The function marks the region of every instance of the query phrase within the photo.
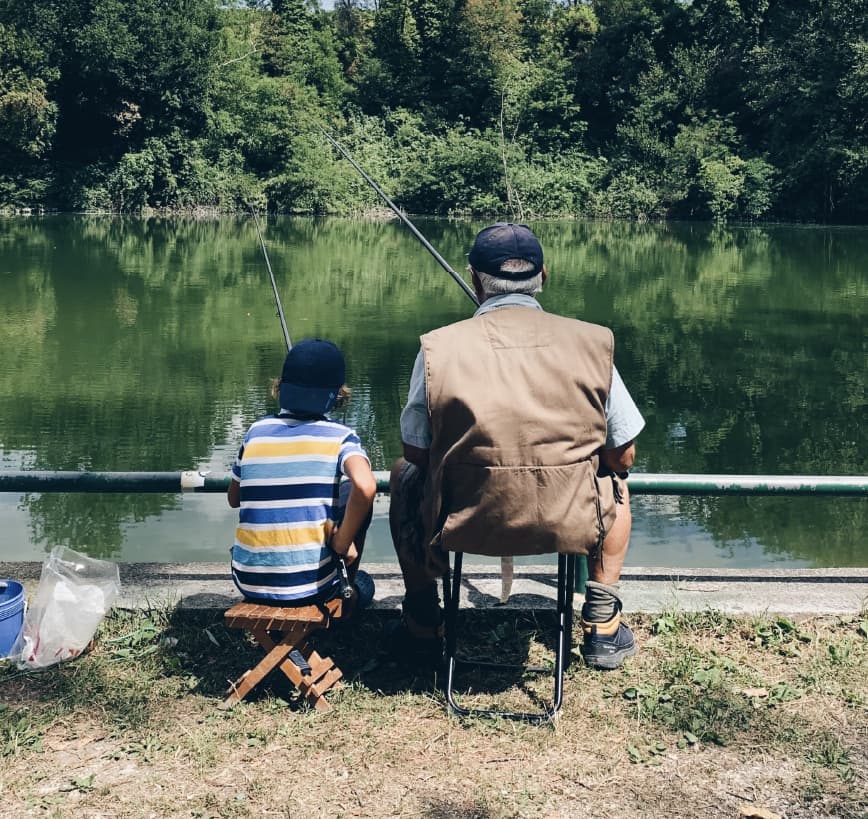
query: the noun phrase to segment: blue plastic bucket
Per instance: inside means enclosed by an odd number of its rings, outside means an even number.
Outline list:
[[[22,585],[16,581],[0,579],[0,659],[8,656],[22,629],[24,617],[24,590]]]

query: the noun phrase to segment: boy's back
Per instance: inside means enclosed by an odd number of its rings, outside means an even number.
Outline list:
[[[327,545],[346,503],[346,492],[339,492],[345,459],[355,455],[367,456],[354,432],[344,425],[327,420],[303,420],[290,417],[268,416],[253,423],[247,433],[232,471],[234,479],[240,483],[240,512],[232,552],[232,574],[237,587],[247,598],[283,601],[298,601],[330,597],[339,580],[333,554]]]

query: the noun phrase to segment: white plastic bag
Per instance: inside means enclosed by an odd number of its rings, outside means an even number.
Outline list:
[[[22,632],[11,654],[17,661],[19,668],[43,668],[78,656],[87,646],[120,591],[119,569],[116,563],[92,558],[59,545],[53,549],[43,565],[39,585],[25,615]]]

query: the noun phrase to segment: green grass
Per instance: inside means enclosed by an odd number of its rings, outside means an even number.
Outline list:
[[[641,652],[615,672],[588,671],[577,656],[567,673],[564,709],[554,724],[538,727],[493,718],[450,718],[434,675],[405,670],[382,652],[384,622],[395,613],[365,612],[358,621],[318,635],[318,651],[339,661],[347,685],[329,695],[333,708],[327,715],[312,711],[279,674],[272,677],[248,700],[229,712],[218,709],[228,683],[257,662],[261,653],[244,634],[224,628],[220,611],[114,611],[103,623],[91,653],[41,672],[22,672],[10,663],[0,664],[0,789],[5,786],[12,808],[62,814],[69,809],[116,810],[117,815],[259,816],[279,793],[289,814],[468,816],[557,816],[577,799],[605,815],[615,777],[626,806],[634,793],[647,795],[622,815],[708,815],[707,800],[711,791],[732,816],[746,796],[724,784],[733,765],[750,784],[743,792],[760,795],[782,815],[865,816],[868,739],[868,639],[865,618],[738,618],[715,612],[691,614],[674,611],[632,618]],[[470,653],[551,667],[554,614],[493,610],[461,612],[461,646]],[[551,676],[544,674],[466,672],[458,677],[463,702],[531,711],[552,696]],[[311,766],[337,790],[301,794]],[[86,760],[70,768],[69,758]]]

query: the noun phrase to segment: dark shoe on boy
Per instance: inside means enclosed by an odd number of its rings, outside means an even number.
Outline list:
[[[366,609],[371,605],[376,591],[374,580],[369,573],[363,570],[358,570],[353,583],[356,600],[356,610],[359,611]]]

